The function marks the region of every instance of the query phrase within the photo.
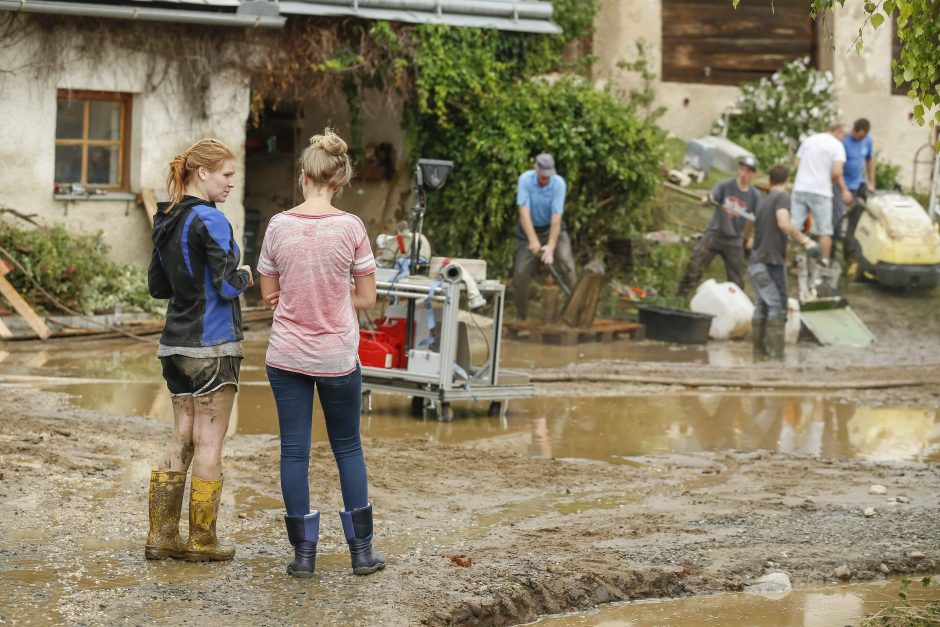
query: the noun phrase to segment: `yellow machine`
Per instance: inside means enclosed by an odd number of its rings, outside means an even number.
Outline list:
[[[921,205],[912,197],[896,192],[877,192],[868,196],[854,229],[850,229],[846,243],[847,275],[852,280],[869,279],[890,287],[934,287],[940,280],[940,231],[937,224],[933,223]]]

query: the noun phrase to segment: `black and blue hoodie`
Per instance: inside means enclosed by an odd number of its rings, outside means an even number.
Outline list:
[[[210,347],[242,340],[241,313],[238,296],[248,288],[249,276],[247,270],[238,270],[240,255],[229,220],[212,203],[192,196],[186,196],[169,211],[165,211],[170,203],[159,203],[152,233],[154,248],[148,276],[150,294],[155,298],[169,298],[166,323],[161,339],[161,346],[196,348]]]

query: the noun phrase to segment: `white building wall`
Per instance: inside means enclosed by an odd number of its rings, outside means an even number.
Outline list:
[[[861,3],[847,3],[847,8],[836,11],[832,20],[833,29],[832,52],[825,50],[830,44],[827,34],[820,39],[822,66],[833,71],[840,106],[845,121],[849,123],[862,116],[871,121],[877,156],[901,167],[900,181],[908,187],[912,182],[914,154],[917,148],[930,142],[930,131],[910,120],[912,102],[904,96],[891,95],[891,26],[886,22],[877,32],[867,28],[861,54],[855,54],[853,43],[864,18]],[[594,53],[596,57],[594,76],[599,85],[609,82],[616,88],[628,89],[639,84],[639,75],[616,68],[619,61],[633,61],[637,57],[636,42],[642,41],[646,43],[648,63],[655,74],[660,75],[662,53],[661,20],[661,0],[600,0],[598,14],[595,20]],[[659,123],[667,130],[685,139],[708,134],[713,123],[733,102],[739,93],[737,87],[669,82],[656,82],[657,102],[668,110]],[[928,183],[927,166],[919,166],[917,187],[924,188]]]
[[[236,186],[222,207],[233,226],[237,240],[241,242],[244,220],[243,200],[245,124],[249,113],[249,90],[246,78],[228,75],[213,76],[208,96],[207,119],[200,119],[184,102],[172,67],[154,89],[148,87],[148,63],[142,54],[126,50],[105,49],[103,63],[94,62],[75,49],[66,52],[59,70],[34,72],[28,65],[43,42],[34,37],[11,47],[0,47],[0,69],[20,68],[0,77],[0,205],[38,216],[40,223],[60,223],[77,232],[92,233],[101,230],[114,260],[146,266],[151,257],[150,227],[145,213],[134,201],[112,200],[81,200],[67,203],[53,198],[57,89],[127,92],[133,94],[129,183],[132,194],[144,187],[154,188],[160,201],[168,198],[164,186],[168,163],[174,156],[202,137],[213,136],[229,145],[237,156]],[[121,28],[122,22],[114,20],[113,28]],[[160,24],[153,24],[154,34],[158,34]]]

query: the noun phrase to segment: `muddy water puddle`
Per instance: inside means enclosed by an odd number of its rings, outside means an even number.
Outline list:
[[[418,437],[441,443],[460,443],[540,457],[575,458],[628,464],[631,457],[654,454],[685,454],[703,451],[740,450],[773,450],[784,453],[830,458],[849,457],[884,461],[893,460],[940,461],[940,425],[938,407],[866,407],[833,397],[741,394],[690,393],[596,398],[587,397],[534,399],[512,402],[506,419],[485,416],[482,405],[458,406],[451,424],[412,418],[407,397],[374,395],[372,413],[363,413],[362,432],[365,437],[384,438]],[[54,386],[49,388],[69,393],[77,405],[120,415],[146,415],[171,423],[173,410],[163,384],[155,381]],[[259,380],[241,386],[229,431],[244,434],[278,434],[277,416],[271,390]],[[325,427],[317,405],[314,418],[314,441],[326,440]]]
[[[547,617],[535,623],[544,627],[568,627],[583,626],[606,627],[657,627],[671,625],[720,625],[724,627],[838,627],[861,624],[865,617],[879,611],[885,603],[898,602],[899,581],[893,580],[879,583],[832,586],[814,586],[776,595],[765,595],[738,593],[674,600],[652,600],[608,605],[590,614]],[[915,580],[909,588],[911,605],[921,606],[929,601],[940,601],[940,584],[924,588]]]

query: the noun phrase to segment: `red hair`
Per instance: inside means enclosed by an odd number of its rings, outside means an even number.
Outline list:
[[[220,141],[212,138],[205,138],[196,142],[185,151],[177,155],[169,164],[169,171],[166,181],[166,188],[171,197],[171,203],[167,209],[169,211],[182,200],[186,187],[199,167],[205,167],[212,172],[220,170],[226,160],[234,160],[234,152]]]

